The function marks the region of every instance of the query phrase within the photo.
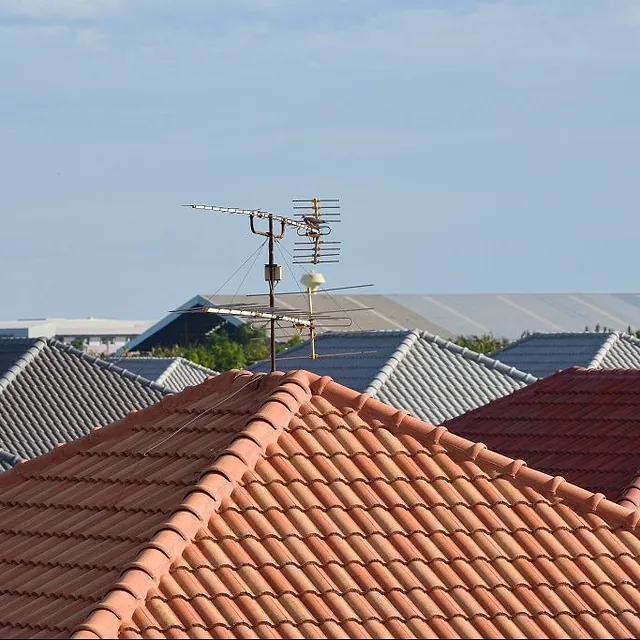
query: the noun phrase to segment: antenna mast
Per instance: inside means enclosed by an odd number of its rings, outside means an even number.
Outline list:
[[[268,262],[265,266],[265,280],[269,286],[269,311],[261,311],[255,316],[270,320],[270,345],[271,371],[276,371],[276,321],[285,317],[277,313],[275,302],[275,288],[282,279],[282,266],[275,263],[274,249],[276,240],[283,240],[287,226],[295,228],[299,237],[305,239],[294,244],[294,264],[316,264],[330,262],[336,262],[339,255],[341,242],[337,241],[330,242],[324,239],[331,233],[331,223],[340,221],[339,200],[335,199],[324,200],[313,198],[309,200],[294,200],[294,210],[303,210],[307,213],[296,213],[293,218],[288,218],[258,209],[252,210],[201,204],[193,204],[183,205],[194,209],[214,211],[222,213],[244,215],[250,218],[250,229],[253,234],[266,237],[268,241]],[[267,230],[256,229],[255,218],[268,220]],[[312,341],[315,335],[313,320],[310,316],[308,323],[298,323],[309,327]],[[274,222],[280,225],[279,232],[275,233]],[[309,309],[312,314],[311,297],[309,292]]]

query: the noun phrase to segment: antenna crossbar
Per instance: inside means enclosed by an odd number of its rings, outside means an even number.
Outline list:
[[[222,212],[221,213],[244,215],[255,218],[264,219],[270,219],[283,225],[293,227],[306,232],[312,233],[317,231],[317,226],[304,221],[300,221],[274,214],[268,212],[260,209],[244,209],[214,205],[198,204],[188,204],[184,205],[193,209]]]
[[[185,314],[198,313],[211,313],[215,314],[269,320],[276,320],[290,323],[297,326],[312,326],[312,321],[305,317],[304,313],[300,310],[299,315],[295,312],[290,311],[286,314],[259,309],[240,308],[230,307],[199,307],[195,309],[181,310],[172,311],[175,313]],[[268,307],[264,309],[272,309]]]

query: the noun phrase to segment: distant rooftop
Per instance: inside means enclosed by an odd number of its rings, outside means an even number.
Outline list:
[[[127,320],[88,317],[75,319],[59,318],[29,318],[14,320],[0,321],[0,331],[6,335],[12,329],[23,329],[22,336],[34,338],[41,337],[68,336],[89,336],[112,335],[137,336],[154,323],[149,320]]]
[[[640,369],[587,369],[572,367],[538,381],[534,384],[447,422],[446,427],[454,433],[484,444],[489,448],[513,458],[525,461],[527,465],[556,477],[560,477],[634,509],[640,508]]]
[[[528,372],[537,377],[544,377],[573,366],[600,369],[640,369],[640,339],[623,332],[535,333],[494,352],[492,356],[507,364]]]
[[[156,347],[168,347],[176,345],[184,345],[196,342],[222,323],[228,322],[236,326],[242,325],[243,321],[238,318],[207,313],[183,314],[176,311],[194,309],[211,305],[209,298],[202,295],[196,295],[180,305],[173,307],[177,310],[169,313],[157,322],[151,323],[149,327],[139,335],[133,339],[124,347],[118,350],[117,355],[121,356],[131,352],[149,353]]]
[[[169,389],[103,360],[89,356],[54,339],[9,338],[1,337],[0,343],[0,470],[10,467],[19,458],[28,459],[47,452],[59,443],[73,440],[89,433],[92,428],[106,425],[125,416],[133,409],[140,409],[156,403],[170,393]]]
[[[405,409],[421,419],[437,424],[510,393],[535,381],[535,377],[487,356],[455,344],[449,340],[423,331],[405,331],[331,332],[320,335],[315,342],[320,358],[310,360],[310,344],[306,342],[280,354],[277,363],[278,370],[305,369],[322,376],[329,376],[338,382],[360,392],[365,392],[398,409]],[[262,361],[247,368],[255,372],[266,372],[270,370],[270,361]]]
[[[447,294],[329,295],[320,293],[315,296],[314,307],[319,311],[373,307],[373,311],[358,311],[346,313],[352,320],[351,329],[377,330],[382,329],[420,329],[445,337],[491,333],[496,336],[516,340],[525,332],[579,332],[588,327],[593,330],[597,324],[621,331],[640,329],[640,293],[513,293]],[[277,305],[306,309],[306,297],[302,294],[277,297]],[[267,296],[235,296],[235,302],[267,303]],[[229,303],[231,296],[217,295],[211,298],[217,304]]]
[[[209,377],[217,375],[217,372],[181,357],[116,357],[108,359],[111,363],[128,371],[169,389],[174,392],[179,392],[190,386],[202,383]]]

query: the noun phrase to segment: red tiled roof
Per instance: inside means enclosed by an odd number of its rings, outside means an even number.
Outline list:
[[[327,379],[304,372],[261,377],[230,371],[138,413],[0,475],[0,632],[1,636],[156,637],[627,637],[640,635],[640,540],[637,535],[640,513],[530,468],[446,431],[426,424]]]
[[[532,467],[553,475],[560,475],[575,484],[632,508],[640,507],[640,482],[638,478],[640,467],[640,370],[595,370],[574,367],[541,380],[514,393],[445,423],[454,433],[485,444],[490,448],[511,457],[523,459]]]

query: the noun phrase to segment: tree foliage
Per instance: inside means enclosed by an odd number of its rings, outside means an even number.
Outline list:
[[[252,362],[266,358],[269,352],[267,344],[267,338],[265,329],[246,324],[236,327],[225,323],[219,326],[197,343],[184,346],[180,345],[175,345],[171,347],[157,347],[152,350],[151,355],[157,357],[182,357],[196,363],[220,372],[236,368],[243,368]]]
[[[289,349],[301,343],[303,339],[299,335],[295,335],[283,343],[278,343],[276,346],[276,350],[278,353]]]
[[[152,350],[151,355],[157,357],[181,357],[219,372],[227,371],[234,368],[241,369],[252,363],[269,357],[269,349],[267,329],[254,327],[248,323],[237,327],[227,324],[222,324],[197,343],[185,346],[177,345],[170,347],[157,347]],[[294,336],[288,342],[276,345],[278,351],[289,348],[300,342],[300,336]]]
[[[495,338],[492,333],[486,333],[482,335],[460,335],[453,341],[457,344],[479,353],[488,354],[493,352],[510,344],[510,341],[504,338]]]
[[[81,338],[75,338],[70,341],[70,346],[80,351],[84,351],[85,349],[85,341]]]

